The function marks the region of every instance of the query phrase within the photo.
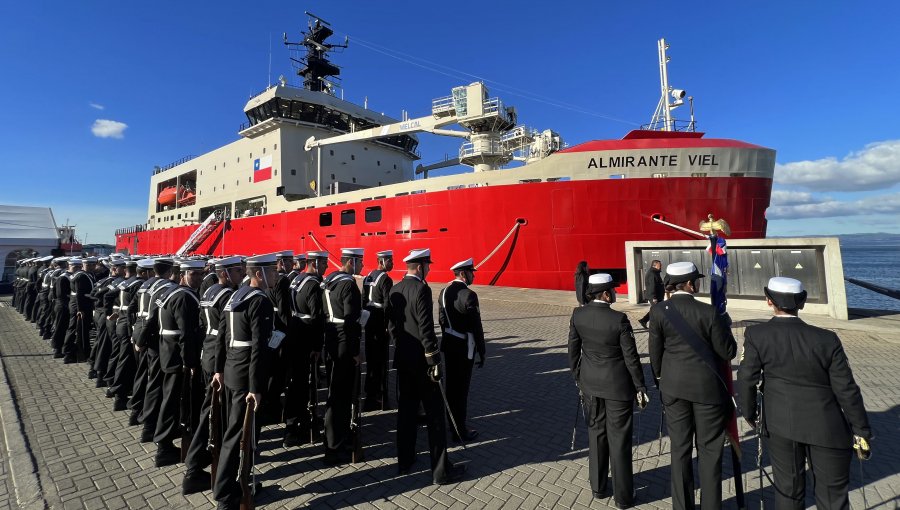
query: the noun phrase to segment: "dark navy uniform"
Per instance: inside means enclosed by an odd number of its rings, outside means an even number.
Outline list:
[[[199,297],[205,296],[207,289],[213,285],[218,284],[218,278],[214,270],[206,274],[203,278],[200,285],[198,292]]]
[[[242,493],[237,482],[242,426],[247,404],[246,399],[248,393],[260,394],[265,390],[268,378],[269,340],[273,332],[274,308],[263,290],[248,285],[241,287],[233,293],[224,311],[226,316],[221,323],[225,341],[216,354],[216,372],[223,374],[224,382],[223,403],[224,411],[228,418],[224,433],[213,491],[214,498],[221,504],[235,503]]]
[[[682,317],[697,341],[707,351],[718,368],[736,355],[736,342],[724,320],[711,305],[698,301],[689,292],[677,291],[667,300],[654,305],[650,310],[649,341],[650,362],[659,387],[672,447],[671,455],[673,507],[677,510],[694,507],[694,485],[692,459],[692,450],[696,439],[699,462],[700,485],[703,492],[701,508],[706,510],[721,509],[721,469],[725,429],[733,411],[732,401],[721,379],[706,364],[667,315],[667,306]],[[673,263],[667,267],[667,284],[694,281],[701,276],[692,263]],[[684,274],[673,268],[677,264],[687,264],[694,269]]]
[[[37,287],[38,283],[38,273],[40,268],[37,262],[34,262],[28,269],[25,275],[26,280],[24,285],[25,291],[25,296],[23,308],[23,313],[26,319],[34,323],[34,314],[38,291]]]
[[[124,409],[123,403],[132,393],[137,365],[136,356],[131,340],[132,331],[136,324],[140,298],[138,291],[145,282],[145,279],[135,275],[129,278],[118,285],[117,310],[117,317],[115,323],[115,339],[119,346],[113,377],[107,392],[108,396],[115,397],[117,401],[114,408]]]
[[[185,372],[185,368],[190,369],[199,379],[201,351],[204,336],[200,328],[200,300],[193,289],[184,285],[169,287],[160,293],[157,299],[160,332],[159,349],[159,363],[162,374],[161,399],[155,430],[154,442],[158,443],[157,465],[168,465],[166,456],[172,452],[172,442],[181,435],[180,422],[189,423],[193,425],[196,421],[193,416],[181,416],[182,386],[185,382],[184,377],[193,377]],[[187,408],[199,411],[199,401]],[[178,452],[174,452],[174,460],[178,461]],[[188,394],[186,398],[193,399],[193,395]]]
[[[51,345],[54,350],[54,357],[60,358],[63,357],[63,347],[69,321],[69,307],[71,283],[71,273],[63,271],[53,280],[54,310],[53,323],[51,341]]]
[[[286,447],[304,444],[310,440],[310,429],[320,433],[318,418],[311,416],[309,405],[312,400],[310,393],[310,372],[318,368],[310,358],[311,353],[323,351],[325,314],[322,301],[321,277],[315,273],[300,273],[291,283],[293,308],[292,312],[294,339],[289,367],[284,414],[286,426],[285,439]]]
[[[116,319],[119,312],[119,304],[120,292],[119,285],[126,281],[126,277],[117,276],[108,283],[108,291],[104,294],[102,306],[104,313],[103,323],[106,328],[106,332],[108,337],[108,352],[105,356],[98,359],[95,364],[95,368],[98,372],[98,387],[102,386],[107,387],[111,385],[113,381],[119,352],[120,344],[116,336]]]
[[[370,313],[364,330],[365,338],[366,377],[365,382],[366,410],[385,410],[390,408],[388,388],[388,370],[390,339],[388,334],[384,311],[390,291],[393,285],[393,281],[387,272],[382,270],[374,270],[363,280],[363,307]]]
[[[131,397],[128,403],[128,407],[137,418],[137,422],[141,423],[148,378],[148,368],[147,349],[136,351],[135,359],[136,363],[132,388]],[[138,341],[146,324],[148,311],[150,306],[150,290],[162,279],[154,275],[143,282],[136,292],[137,309],[134,322],[131,329],[131,343],[133,347],[138,345]]]
[[[776,488],[775,497],[778,509],[803,509],[807,459],[812,467],[816,507],[832,509],[848,509],[849,474],[854,434],[869,441],[872,434],[859,387],[855,381],[840,339],[834,332],[809,325],[794,315],[780,315],[772,318],[769,322],[749,327],[745,331],[744,350],[738,374],[739,395],[744,417],[752,423],[760,420],[769,450]],[[761,382],[765,396],[762,410],[757,405],[757,385]],[[771,279],[767,291],[774,285]]]
[[[52,267],[46,266],[39,271],[37,276],[38,280],[36,286],[38,291],[36,299],[35,322],[39,330],[41,336],[44,337],[45,333],[46,315],[49,307],[48,302],[49,290],[49,279],[51,274],[54,270]]]
[[[292,319],[292,303],[290,286],[291,281],[286,274],[279,272],[275,285],[267,291],[268,296],[273,305],[274,317],[274,329],[287,335],[277,349],[273,351],[270,370],[270,378],[263,396],[263,402],[258,418],[262,425],[274,424],[281,422],[283,413],[281,401],[281,396],[285,389],[286,375],[289,365],[298,361],[294,358],[289,356],[291,347],[288,346],[295,341],[295,336],[290,326]]]
[[[473,439],[476,431],[471,431],[467,426],[467,402],[474,361],[477,354],[482,365],[485,357],[485,342],[477,294],[463,281],[457,279],[452,281],[441,291],[438,302],[439,310],[439,321],[442,333],[441,344],[446,370],[446,392],[450,410],[461,435],[472,435],[463,439]],[[459,441],[455,431],[453,431],[454,438]]]
[[[440,362],[438,341],[434,331],[433,302],[431,290],[424,280],[414,275],[406,274],[390,291],[387,310],[388,329],[395,346],[393,366],[396,370],[398,390],[398,412],[397,435],[398,466],[401,473],[408,472],[416,458],[417,417],[420,404],[424,407],[427,417],[429,448],[433,478],[438,482],[446,480],[453,467],[447,456],[445,412],[439,387],[428,376],[429,367]]]
[[[66,333],[64,346],[65,362],[69,363],[83,360],[90,351],[90,331],[92,323],[93,301],[90,295],[94,285],[93,275],[80,269],[70,275],[71,284],[69,306],[69,325]]]
[[[360,353],[361,327],[359,322],[361,315],[361,293],[352,275],[342,271],[336,271],[327,276],[322,284],[326,319],[325,323],[324,348],[332,364],[325,418],[326,457],[339,450],[350,447],[348,443],[351,423],[351,411],[357,365],[355,359]]]
[[[589,430],[589,476],[592,491],[596,497],[603,497],[607,489],[607,474],[611,465],[615,502],[621,508],[633,505],[632,432],[633,403],[638,392],[646,394],[646,386],[631,325],[626,315],[611,308],[608,302],[596,299],[573,311],[569,331],[569,363],[579,388],[583,395]],[[614,287],[610,278],[608,282],[588,285],[591,295]],[[608,275],[594,275],[590,278],[600,277]]]
[[[142,442],[149,442],[154,440],[159,413],[162,401],[163,383],[164,374],[160,362],[160,356],[161,330],[159,312],[160,298],[170,287],[177,287],[176,283],[169,279],[160,278],[150,289],[148,293],[149,301],[145,323],[135,345],[146,352],[147,379],[142,412],[139,419],[143,425]]]
[[[96,338],[89,355],[88,359],[88,363],[91,368],[89,372],[89,378],[97,378],[97,373],[98,359],[109,355],[110,344],[108,334],[105,325],[105,319],[107,315],[104,305],[104,297],[109,291],[109,285],[116,278],[113,276],[108,276],[96,281],[92,290],[90,296],[93,301],[93,313],[92,320]],[[105,371],[105,359],[103,366]]]

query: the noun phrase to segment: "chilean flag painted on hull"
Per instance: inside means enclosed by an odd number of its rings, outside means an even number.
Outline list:
[[[253,160],[254,161],[253,182],[255,183],[270,179],[272,175],[272,156],[267,156]]]

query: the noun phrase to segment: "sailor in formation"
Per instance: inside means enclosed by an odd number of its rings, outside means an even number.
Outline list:
[[[328,251],[226,257],[218,259],[112,256],[97,267],[94,257],[31,258],[18,263],[14,297],[17,310],[39,327],[58,358],[69,364],[93,351],[91,372],[119,412],[130,407],[129,425],[142,425],[141,442],[157,442],[156,465],[168,466],[185,457],[184,495],[212,489],[220,508],[236,508],[243,492],[257,489],[238,473],[245,447],[253,448],[265,415],[244,427],[246,409],[262,411],[270,398],[285,424],[282,445],[288,448],[322,440],[327,464],[349,462],[354,441],[353,408],[359,405],[363,334],[368,355],[366,390],[370,410],[388,409],[387,352],[393,341],[397,404],[397,457],[399,474],[410,473],[415,463],[419,409],[425,408],[433,483],[450,484],[463,478],[466,466],[451,463],[447,454],[448,418],[453,439],[472,440],[477,432],[467,427],[467,399],[473,366],[484,364],[485,342],[471,258],[452,265],[455,278],[437,295],[441,341],[435,333],[432,292],[426,280],[431,266],[431,250],[415,249],[402,259],[407,272],[395,285],[391,279],[393,251],[377,252],[378,267],[358,285],[363,265],[362,248],[341,249],[340,269],[326,276]],[[769,322],[747,328],[737,386],[744,416],[765,439],[772,460],[777,508],[804,508],[805,465],[812,467],[815,499],[820,508],[848,508],[849,465],[853,454],[868,459],[872,433],[859,389],[837,334],[808,325],[797,317],[807,298],[801,281],[776,276],[763,291],[775,315]],[[675,262],[666,267],[665,286],[671,298],[654,303],[649,312],[649,355],[671,441],[671,490],[674,509],[694,508],[695,487],[691,451],[697,448],[703,510],[721,509],[721,466],[726,426],[736,411],[725,379],[737,347],[728,325],[713,307],[694,299],[701,274],[691,262]],[[635,504],[632,477],[632,421],[634,401],[642,409],[649,401],[631,325],[625,315],[612,309],[617,281],[602,273],[587,277],[586,303],[573,311],[569,329],[569,361],[586,408],[590,439],[589,474],[594,497],[606,497],[610,467],[614,504],[621,509]],[[324,424],[318,415],[319,366],[327,358],[327,399]]]
[[[274,308],[266,293],[277,282],[276,254],[270,254],[246,258],[246,269],[250,279],[249,285],[241,287],[232,294],[224,308],[224,319],[220,321],[220,332],[224,339],[215,355],[216,370],[211,385],[223,389],[222,400],[226,420],[213,489],[213,495],[221,509],[237,508],[242,492],[238,479],[241,456],[240,444],[243,434],[243,424],[247,407],[251,405],[254,411],[259,411],[267,384],[271,361],[274,318]],[[258,432],[258,421],[252,425],[253,433]]]
[[[472,258],[451,265],[455,277],[439,294],[438,306],[441,331],[441,350],[443,354],[446,371],[446,391],[449,408],[449,417],[453,425],[451,432],[455,442],[470,441],[477,437],[478,431],[467,426],[467,404],[471,378],[476,355],[478,359],[477,367],[482,369],[485,359],[485,342],[477,294],[469,287],[474,281],[476,269]]]
[[[390,343],[385,316],[385,308],[388,296],[393,285],[390,273],[394,266],[392,249],[376,252],[378,267],[367,275],[363,282],[363,307],[369,313],[364,332],[365,338],[366,376],[365,383],[365,411],[390,410],[388,386],[388,367]]]
[[[632,460],[633,402],[642,410],[648,404],[649,398],[631,324],[626,315],[611,308],[616,299],[615,287],[618,285],[608,273],[589,275],[586,293],[588,301],[573,311],[569,331],[569,364],[580,392],[589,430],[589,474],[591,489],[595,499],[609,497],[607,473],[612,470],[614,504],[619,508],[630,508],[634,502]]]
[[[746,328],[743,353],[738,374],[738,387],[743,415],[766,440],[774,475],[776,507],[780,509],[805,509],[806,464],[811,466],[816,506],[821,509],[848,509],[849,470],[854,448],[861,459],[869,457],[872,434],[862,397],[839,338],[834,332],[809,325],[797,316],[806,303],[807,294],[799,280],[783,277],[773,277],[764,289],[768,306],[775,312],[771,321]],[[758,387],[764,396],[761,408],[757,403]]]
[[[431,262],[431,253],[429,249],[418,249],[410,252],[403,260],[407,270],[406,275],[392,287],[388,298],[387,311],[388,328],[395,344],[394,365],[397,375],[398,410],[397,415],[397,450],[399,475],[407,474],[412,470],[416,457],[417,417],[420,404],[424,407],[427,422],[431,472],[434,483],[442,485],[459,481],[464,475],[466,465],[453,465],[448,458],[445,413],[440,387],[443,374],[439,344],[434,329],[433,304],[432,292],[426,281]]]
[[[732,398],[725,385],[720,367],[735,357],[737,346],[729,327],[713,306],[694,299],[699,279],[704,277],[691,262],[677,262],[667,265],[665,285],[672,298],[652,306],[650,312],[648,345],[651,365],[660,393],[671,443],[671,484],[673,508],[680,510],[695,508],[695,498],[692,454],[695,443],[698,453],[700,485],[702,491],[701,506],[703,510],[717,510],[722,506],[721,468],[726,426],[734,411]]]

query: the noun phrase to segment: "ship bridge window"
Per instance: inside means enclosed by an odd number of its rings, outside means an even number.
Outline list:
[[[382,218],[382,208],[379,206],[374,206],[372,207],[367,207],[365,210],[365,221],[368,223],[380,222]]]
[[[319,226],[332,226],[332,212],[324,212],[319,214]]]
[[[341,225],[350,225],[355,224],[355,210],[351,209],[341,211]]]

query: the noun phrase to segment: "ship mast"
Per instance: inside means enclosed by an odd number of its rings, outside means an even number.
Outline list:
[[[650,123],[646,128],[651,130],[662,131],[678,131],[677,122],[672,115],[672,110],[684,104],[685,91],[681,89],[674,89],[669,85],[668,78],[667,64],[669,60],[667,53],[669,46],[663,37],[658,42],[658,51],[661,95],[659,102]],[[691,119],[688,125],[681,130],[695,131],[695,124],[693,112],[693,96],[689,97]]]
[[[290,48],[299,51],[305,51],[305,54],[297,58],[291,57],[298,75],[303,77],[304,88],[311,91],[324,92],[334,95],[334,88],[338,86],[335,82],[339,80],[340,68],[332,63],[328,58],[328,53],[339,48],[347,48],[349,38],[345,38],[344,44],[332,44],[324,42],[335,33],[330,27],[330,23],[306,10],[305,14],[310,17],[308,24],[308,31],[302,32],[304,39],[300,42],[288,42],[287,33],[283,34],[284,44]]]

